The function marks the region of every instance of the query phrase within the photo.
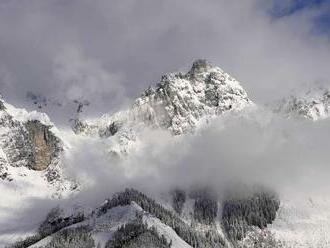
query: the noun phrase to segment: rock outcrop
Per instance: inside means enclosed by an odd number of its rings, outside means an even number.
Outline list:
[[[24,166],[34,170],[46,170],[54,158],[58,156],[62,148],[60,139],[56,137],[50,129],[52,124],[46,122],[42,123],[38,118],[35,119],[28,117],[28,113],[21,110],[15,109],[22,119],[16,118],[15,113],[13,113],[14,108],[10,105],[10,110],[7,109],[5,103],[1,100],[0,121],[0,144],[3,154],[3,163],[7,163],[9,166],[18,167]],[[41,113],[40,116],[44,117]],[[26,118],[23,118],[24,114]]]
[[[204,117],[219,115],[229,111],[237,111],[241,110],[248,105],[252,104],[245,91],[235,79],[218,67],[214,66],[205,60],[196,60],[189,71],[185,74],[181,72],[175,73],[171,73],[163,75],[160,82],[154,87],[149,87],[140,97],[136,99],[133,105],[129,110],[120,112],[113,115],[104,115],[100,119],[93,121],[75,121],[74,130],[78,133],[95,133],[105,137],[114,135],[119,129],[128,125],[138,125],[142,123],[146,125],[159,127],[170,130],[174,135],[178,135],[189,132],[196,128],[198,121]]]
[[[61,149],[59,145],[60,141],[50,130],[50,126],[43,125],[40,121],[36,120],[25,122],[25,126],[28,132],[29,141],[31,148],[31,152],[29,162],[29,167],[34,170],[44,170],[48,168],[52,161],[58,154]]]
[[[59,178],[60,173],[60,169],[58,165],[61,152],[63,149],[62,141],[54,134],[53,125],[46,115],[35,111],[31,112],[13,107],[12,105],[8,104],[1,99],[0,102],[0,179],[11,181],[17,179],[17,176],[26,177],[29,170],[36,171],[43,171],[47,181],[52,183]]]
[[[114,114],[105,114],[100,118],[93,120],[83,120],[76,118],[73,123],[73,129],[76,134],[81,134],[101,137],[106,138],[111,137],[119,143],[117,151],[125,153],[133,143],[132,139],[136,139],[139,129],[146,127],[158,128],[169,131],[174,135],[179,135],[192,132],[197,128],[201,120],[215,117],[231,111],[239,111],[243,109],[247,106],[253,105],[246,92],[236,80],[219,68],[204,60],[196,60],[193,64],[190,70],[186,73],[179,72],[166,74],[162,76],[160,82],[154,87],[149,87],[134,103],[128,110],[118,112]]]

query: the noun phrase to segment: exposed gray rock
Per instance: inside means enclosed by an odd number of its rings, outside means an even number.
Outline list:
[[[24,109],[17,108],[7,103],[0,98],[0,183],[5,181],[10,182],[8,188],[18,188],[17,197],[24,198],[30,196],[34,197],[43,194],[50,197],[59,198],[76,190],[79,185],[75,182],[66,175],[64,165],[61,158],[64,149],[64,145],[60,137],[61,133],[49,119],[46,114],[35,111],[29,112]],[[19,193],[20,190],[24,190],[24,194]],[[39,187],[43,189],[34,190]]]
[[[53,127],[47,116],[44,114],[36,112],[29,113],[23,109],[17,109],[0,99],[0,179],[9,181],[17,179],[16,176],[26,177],[26,172],[13,170],[13,167],[25,167],[32,170],[43,171],[47,181],[53,183],[55,180],[60,179],[62,173],[59,164],[61,151],[63,150],[63,145],[61,140],[54,134],[52,129]]]
[[[5,106],[3,101],[1,99],[0,102],[0,111],[1,111],[5,110]]]
[[[50,130],[50,126],[43,125],[40,121],[35,120],[29,121],[25,123],[25,127],[26,127],[31,148],[31,153],[29,157],[29,167],[34,170],[45,170],[51,163],[53,158],[57,157],[61,150],[61,146],[59,145],[60,141]]]
[[[114,122],[111,123],[111,124],[103,129],[100,129],[99,132],[99,136],[102,137],[108,137],[112,136],[116,134],[120,128],[120,123]]]
[[[112,154],[125,154],[134,147],[135,141],[139,139],[140,130],[146,127],[167,130],[174,135],[180,135],[192,132],[196,129],[202,120],[207,120],[216,116],[232,111],[240,111],[246,107],[253,105],[247,94],[238,81],[237,81],[218,67],[213,65],[205,60],[196,60],[188,72],[169,73],[162,76],[160,82],[153,87],[146,89],[140,97],[136,99],[132,106],[127,110],[118,112],[114,114],[106,114],[100,118],[92,120],[81,120],[78,116],[73,123],[73,129],[76,134],[80,134],[100,137],[105,138],[111,137],[113,146],[106,150]]]
[[[8,164],[15,167],[25,166],[35,170],[45,170],[56,156],[58,156],[61,149],[60,140],[50,131],[50,127],[43,124],[39,121],[35,120],[24,123],[14,120],[9,114],[3,114],[0,120],[0,127],[3,127],[6,132],[2,134],[0,138],[3,145],[2,148],[7,160]]]

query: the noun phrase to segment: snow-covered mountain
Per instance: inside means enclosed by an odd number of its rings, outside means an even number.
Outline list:
[[[108,149],[113,153],[119,154],[126,153],[133,147],[135,142],[139,139],[138,134],[140,130],[146,127],[157,128],[168,130],[174,135],[180,135],[194,131],[201,123],[228,112],[239,111],[248,106],[252,106],[253,102],[249,99],[247,94],[238,81],[218,67],[211,64],[205,60],[196,60],[189,71],[185,73],[180,72],[176,73],[171,73],[163,75],[160,82],[154,87],[149,87],[140,97],[136,99],[133,105],[127,110],[112,114],[105,114],[100,118],[92,120],[82,120],[78,117],[74,120],[73,129],[76,134],[90,135],[105,138],[111,137],[113,140],[117,140],[116,144],[120,144]]]
[[[168,202],[154,200],[139,191],[132,189],[126,189],[125,191],[117,193],[107,200],[99,207],[87,213],[78,211],[68,214],[58,208],[53,209],[39,227],[35,234],[17,243],[15,247],[43,247],[47,248],[56,247],[85,247],[91,248],[96,246],[109,248],[114,247],[173,247],[182,248],[195,247],[200,248],[243,247],[248,241],[238,240],[240,236],[247,232],[256,234],[254,226],[274,220],[276,210],[278,206],[278,201],[272,194],[256,192],[256,194],[241,200],[229,199],[220,201],[217,197],[205,190],[189,193],[181,190],[177,190],[171,194]],[[268,245],[275,241],[271,235],[262,235],[261,240]],[[224,209],[221,214],[220,207]]]
[[[5,209],[14,205],[19,206],[18,202],[21,201],[28,197],[57,197],[64,193],[72,190],[73,184],[64,174],[61,156],[64,148],[64,144],[59,136],[59,132],[46,114],[40,113],[35,111],[29,112],[24,109],[20,109],[13,106],[0,99],[0,190],[2,197],[0,211],[0,218],[6,215]]]
[[[69,230],[69,236],[74,236],[70,232],[79,232],[94,244],[103,247],[112,240],[116,239],[116,242],[126,243],[127,247],[170,247],[168,246],[161,246],[167,243],[171,243],[172,247],[178,247],[182,248],[191,246],[187,243],[169,226],[164,224],[164,220],[161,220],[156,216],[145,210],[137,203],[133,201],[126,204],[119,201],[115,204],[108,206],[109,202],[114,203],[116,196],[111,200],[104,202],[102,206],[85,215],[77,212],[69,216],[66,216],[64,212],[59,209],[53,209],[50,213],[47,218],[42,224],[39,229],[48,227],[50,231],[48,235],[43,233],[42,238],[38,238],[38,233],[35,240],[41,239],[29,247],[53,247],[52,245],[57,244],[55,240],[60,237],[59,233],[63,232],[63,229]],[[123,237],[126,241],[118,239],[119,234],[126,231],[130,232],[129,236]],[[63,223],[62,227],[56,228],[51,224],[59,220]],[[165,215],[171,216],[171,212],[164,209],[159,205],[157,205]],[[153,201],[145,196],[145,201],[149,203],[154,207],[156,203],[152,202]],[[128,191],[116,195],[122,197]],[[135,190],[133,194],[144,195]],[[77,247],[80,247],[81,243],[77,239]],[[58,246],[66,242],[58,241]],[[67,223],[63,221],[67,217]],[[130,230],[120,230],[125,228]],[[137,246],[140,242],[142,246]],[[106,246],[109,247],[118,247],[116,246]],[[89,248],[94,246],[85,246]],[[157,242],[159,246],[156,246]]]
[[[54,208],[43,222],[35,225],[33,232],[10,236],[1,235],[11,242],[22,239],[12,247],[48,248],[57,247],[97,247],[165,247],[231,247],[235,248],[264,247],[327,247],[330,227],[327,214],[330,204],[326,203],[318,205],[308,201],[306,206],[277,198],[275,193],[264,190],[238,196],[234,194],[223,197],[208,191],[186,191],[177,189],[170,192],[165,192],[166,196],[153,199],[136,190],[129,189],[112,196],[97,208],[73,210]],[[66,175],[62,157],[65,153],[74,156],[84,153],[80,147],[89,148],[95,144],[111,154],[130,156],[135,152],[137,145],[144,142],[144,130],[163,130],[172,138],[184,138],[219,116],[229,116],[233,113],[241,116],[242,110],[255,106],[240,83],[219,68],[204,60],[196,60],[189,71],[165,74],[159,83],[143,92],[128,109],[112,114],[106,114],[99,118],[85,120],[80,117],[82,102],[72,123],[75,135],[63,135],[63,130],[58,130],[45,114],[18,109],[0,99],[0,191],[3,196],[0,207],[0,219],[6,217],[5,209],[11,208],[19,199],[27,196],[44,198],[61,195],[72,191],[75,186]],[[294,116],[317,120],[329,117],[330,91],[323,87],[319,87],[302,94],[297,94],[281,101],[274,109],[290,118]],[[69,140],[72,149],[67,149],[65,144]],[[85,147],[84,142],[97,142]]]
[[[319,85],[311,88],[305,91],[295,93],[288,97],[281,100],[275,107],[275,111],[283,113],[288,116],[301,117],[313,120],[318,120],[328,118],[330,115],[330,90],[326,87]]]
[[[248,106],[254,105],[238,81],[217,67],[204,60],[196,60],[187,73],[170,73],[162,76],[161,82],[154,87],[148,88],[141,97],[137,98],[131,108],[111,115],[107,113],[98,119],[88,120],[75,119],[73,129],[76,134],[112,139],[112,146],[109,150],[115,153],[123,153],[128,154],[130,147],[133,147],[137,140],[144,138],[139,136],[139,131],[145,128],[158,128],[169,131],[173,135],[192,133],[200,124],[217,116],[228,112],[239,111]],[[0,179],[7,181],[17,181],[25,178],[29,180],[29,175],[37,174],[50,185],[55,184],[63,179],[61,158],[64,148],[64,144],[61,133],[49,119],[46,114],[34,111],[30,112],[23,109],[18,109],[1,99],[0,104],[0,163]]]

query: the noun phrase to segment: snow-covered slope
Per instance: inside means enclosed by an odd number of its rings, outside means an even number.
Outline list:
[[[254,228],[249,231],[246,238],[236,243],[232,243],[227,239],[222,247],[256,248],[254,247],[277,248],[325,248],[329,247],[329,232],[330,228],[329,221],[329,202],[323,199],[314,199],[310,198],[305,201],[299,200],[295,203],[294,200],[285,200],[280,209],[277,217],[274,223],[270,225],[265,229]],[[142,222],[146,224],[149,229],[154,228],[160,236],[164,236],[167,241],[172,244],[172,248],[187,248],[192,246],[185,242],[175,230],[154,215],[145,210],[134,201],[126,205],[119,205],[111,208],[100,215],[99,209],[92,211],[84,220],[66,227],[60,230],[71,229],[79,227],[88,227],[88,232],[98,247],[104,247],[107,242],[113,238],[118,229],[137,220],[138,216],[142,216]],[[218,221],[213,225],[209,225],[197,223],[188,224],[196,231],[201,233],[214,230],[226,240],[226,234],[223,234],[223,225]],[[29,247],[32,248],[39,248],[45,246],[61,235],[61,230],[42,239]]]
[[[139,205],[134,202],[133,201],[130,205],[114,207],[114,208],[109,210],[106,214],[98,217],[94,216],[82,224],[87,224],[92,227],[93,231],[93,236],[96,244],[100,244],[102,246],[110,239],[115,231],[120,227],[135,220],[137,218],[137,214],[142,214],[142,221],[150,228],[154,227],[160,235],[164,235],[169,242],[172,241],[172,247],[183,248],[187,248],[192,247],[182,240],[172,228],[166,225],[160,220],[156,217],[143,210]]]
[[[78,134],[99,136],[105,138],[112,136],[112,139],[117,139],[118,146],[111,150],[116,153],[127,153],[138,138],[137,134],[139,130],[145,127],[160,128],[168,130],[174,135],[178,135],[191,132],[204,120],[232,111],[239,111],[248,106],[253,104],[238,81],[233,78],[218,67],[212,65],[208,62],[204,60],[196,60],[189,71],[185,73],[180,72],[176,73],[171,73],[163,75],[160,82],[154,87],[148,88],[140,97],[136,99],[132,107],[127,110],[112,114],[105,114],[101,118],[92,120],[80,120],[79,116],[74,122],[73,130]]]
[[[71,228],[75,227],[88,225],[92,230],[92,234],[93,238],[97,244],[100,243],[103,248],[107,241],[112,237],[113,233],[117,231],[118,228],[136,219],[136,212],[144,212],[137,204],[133,203],[125,206],[119,206],[114,208],[110,210],[105,214],[99,216],[95,214],[91,214],[87,219],[76,224],[71,225],[65,228]],[[30,248],[35,247],[39,247],[45,245],[51,241],[54,235],[51,235],[44,238],[33,245],[30,246]]]
[[[289,97],[281,100],[275,108],[276,112],[281,112],[288,116],[301,117],[313,120],[318,120],[328,118],[330,115],[330,92],[328,88],[320,85],[318,85],[306,91],[295,93]]]
[[[25,178],[32,183],[33,181],[29,176],[41,175],[42,180],[46,180],[49,185],[58,185],[58,181],[62,180],[62,173],[61,156],[64,149],[64,144],[61,138],[61,133],[50,120],[46,114],[35,111],[29,112],[24,109],[20,109],[13,106],[0,99],[0,178],[6,182],[17,182]]]
[[[74,247],[82,240],[90,240],[94,245],[85,246],[89,248],[98,246],[103,247],[110,241],[113,245],[108,247],[142,247],[141,242],[148,247],[160,247],[148,244],[153,240],[148,238],[148,234],[153,235],[153,239],[164,239],[157,244],[164,244],[164,240],[168,244],[161,247],[186,248],[190,247],[203,248],[217,248],[240,247],[235,233],[240,232],[244,229],[260,231],[256,224],[248,223],[249,216],[255,216],[252,220],[257,222],[270,214],[274,202],[271,195],[266,196],[266,191],[251,198],[237,200],[229,199],[225,200],[218,198],[209,191],[204,189],[192,192],[187,197],[181,198],[184,191],[180,191],[181,196],[177,195],[170,200],[169,205],[162,201],[157,201],[134,189],[126,189],[125,191],[115,194],[98,208],[73,211],[64,211],[59,208],[52,209],[33,235],[21,242],[16,243],[16,247],[40,247],[44,248],[65,247],[69,244]],[[272,236],[264,238],[265,242],[270,243]],[[178,211],[180,204],[183,210],[180,215]],[[221,214],[222,209],[226,209],[226,215]],[[227,226],[230,221],[231,227]],[[241,246],[247,248],[252,246]]]
[[[275,222],[268,228],[275,234],[277,238],[285,242],[286,246],[284,247],[295,248],[325,248],[330,247],[330,202],[328,197],[313,196],[309,197],[296,199],[297,198],[284,199]]]
[[[157,218],[149,214],[143,210],[140,206],[133,202],[130,205],[114,207],[105,214],[100,216],[92,215],[82,222],[66,227],[69,228],[75,228],[81,226],[86,226],[90,227],[93,240],[100,247],[104,247],[109,240],[111,240],[114,234],[119,228],[136,220],[138,214],[142,215],[142,221],[147,224],[148,228],[155,228],[159,234],[164,236],[168,241],[168,242],[172,242],[172,247],[179,248],[191,248],[191,246],[181,239],[172,228],[164,224]],[[52,239],[54,235],[51,235],[41,240],[33,245],[29,246],[29,248],[35,248],[44,246],[48,244]]]
[[[64,145],[60,138],[60,133],[49,119],[47,115],[36,111],[28,112],[26,110],[17,108],[0,99],[0,191],[1,195],[0,204],[0,225],[2,228],[0,232],[0,239],[6,239],[2,235],[5,227],[6,219],[15,216],[17,210],[26,208],[29,203],[28,199],[41,199],[59,197],[69,193],[73,189],[74,185],[66,176],[64,172],[61,157],[64,147]]]

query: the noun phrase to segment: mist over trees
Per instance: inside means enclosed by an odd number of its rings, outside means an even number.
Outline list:
[[[12,245],[7,248],[25,248],[38,242],[44,238],[49,236],[63,229],[64,228],[77,223],[82,222],[85,218],[84,214],[79,212],[77,214],[69,216],[64,216],[63,210],[59,207],[55,207],[48,213],[44,221],[40,225],[36,234],[25,238],[16,242]],[[78,233],[83,230],[76,230]],[[67,234],[71,236],[71,233]],[[77,232],[73,232],[74,234]]]
[[[126,189],[124,192],[118,193],[113,196],[113,198],[108,200],[108,202],[101,207],[98,214],[102,215],[112,208],[118,206],[122,206],[127,205],[135,201],[142,209],[158,218],[164,223],[172,228],[182,239],[195,248],[208,248],[223,247],[225,246],[225,242],[219,234],[215,232],[209,233],[203,233],[195,230],[187,224],[177,215],[171,211],[166,209],[152,199],[148,197],[144,194],[134,189]]]
[[[242,198],[238,198],[234,197],[224,200],[222,204],[222,214],[221,218],[224,228],[230,239],[235,240],[240,240],[245,237],[246,233],[250,230],[252,225],[261,229],[267,227],[267,224],[271,224],[274,220],[276,216],[277,211],[279,208],[280,202],[277,195],[275,193],[268,191],[258,191],[260,192],[255,192],[250,196],[246,196]]]
[[[172,194],[172,206],[175,211],[180,215],[181,215],[184,205],[186,201],[186,192],[183,190],[177,188],[171,192]]]
[[[147,224],[143,223],[142,216],[138,215],[136,220],[130,223],[128,223],[122,226],[114,233],[112,238],[106,244],[105,248],[136,248],[140,247],[149,248],[171,248],[171,240],[169,243],[164,236],[158,234],[157,230],[154,227],[148,228]]]
[[[191,196],[194,200],[195,198],[194,209],[194,219],[201,223],[210,224],[214,223],[217,217],[218,211],[218,199],[214,191],[209,188],[204,188],[196,190],[190,193],[190,198]]]
[[[215,224],[219,223],[223,228],[226,235],[233,245],[239,245],[239,241],[247,236],[252,244],[254,239],[269,246],[251,246],[255,247],[272,247],[269,245],[278,243],[270,233],[266,236],[256,232],[255,236],[247,235],[254,230],[261,230],[274,221],[280,202],[275,192],[260,188],[241,194],[230,193],[221,199],[213,190],[202,188],[188,192],[177,189],[171,192],[174,211],[169,210],[144,194],[134,189],[129,189],[115,194],[87,217],[80,213],[66,217],[59,207],[52,209],[40,225],[37,234],[16,243],[9,248],[23,248],[34,244],[46,237],[52,236],[52,241],[43,248],[68,247],[74,247],[91,248],[95,246],[91,233],[93,229],[88,226],[69,228],[74,224],[83,222],[87,218],[96,218],[101,217],[113,208],[132,204],[133,202],[140,206],[145,212],[157,218],[163,223],[172,228],[180,238],[195,248],[218,248],[227,247],[226,239],[215,229]],[[126,223],[115,232],[112,239],[107,242],[106,248],[112,248],[159,247],[164,248],[171,247],[171,242],[159,234],[155,228],[149,228],[142,220],[142,213],[139,213],[134,222]],[[193,209],[193,223],[187,224],[180,216],[188,198],[194,200]],[[195,222],[208,226],[205,230],[199,230],[193,227]],[[220,212],[218,206],[222,207]]]
[[[55,207],[50,211],[46,217],[47,218],[43,221],[38,229],[38,233],[42,236],[46,236],[73,224],[81,222],[85,219],[85,217],[83,213],[78,213],[74,215],[70,216],[64,216],[63,210],[58,207]]]

